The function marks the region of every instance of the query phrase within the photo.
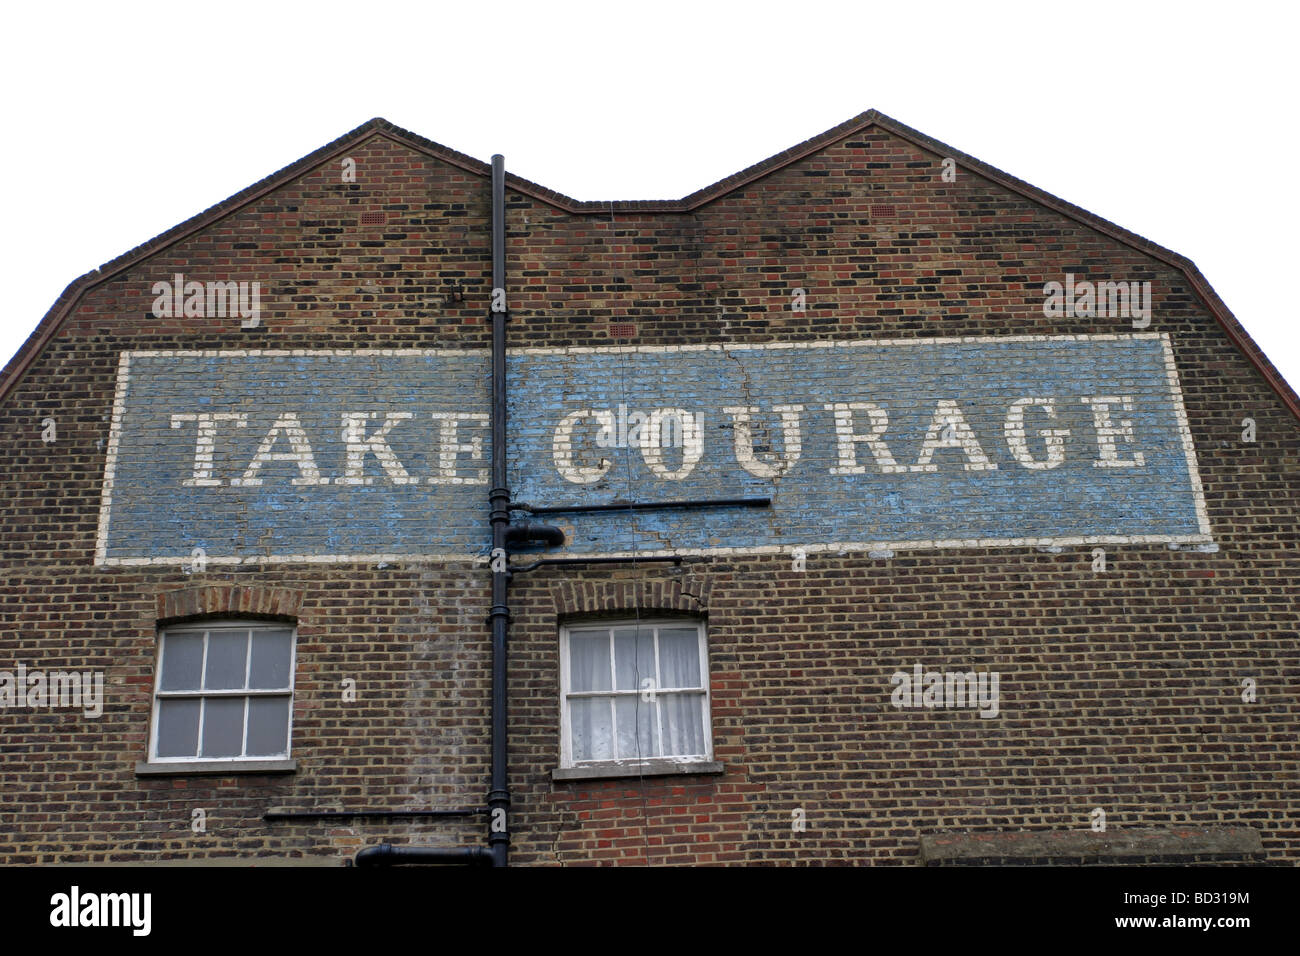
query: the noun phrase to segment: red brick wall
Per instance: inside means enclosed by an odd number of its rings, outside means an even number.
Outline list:
[[[1128,332],[1128,320],[1044,319],[1042,285],[1064,275],[1152,281],[1155,331],[1171,334],[1218,553],[1175,551],[1163,546],[1108,546],[1109,572],[1093,574],[1088,548],[913,551],[890,558],[811,555],[802,574],[784,557],[690,559],[681,566],[546,568],[515,578],[510,678],[514,861],[520,864],[826,862],[917,863],[920,834],[950,829],[1086,829],[1097,806],[1113,828],[1225,824],[1259,829],[1269,861],[1300,862],[1294,788],[1299,564],[1295,559],[1300,426],[1228,338],[1179,270],[970,172],[943,183],[939,157],[879,128],[857,133],[690,212],[574,213],[510,191],[511,345],[608,345],[610,321],[637,323],[637,344]],[[0,710],[0,860],[18,862],[265,855],[342,859],[367,843],[481,843],[482,821],[270,823],[265,809],[471,807],[484,801],[488,766],[488,573],[478,566],[250,566],[186,575],[176,568],[93,568],[92,563],[118,354],[126,349],[487,347],[489,186],[485,179],[378,135],[352,145],[358,182],[344,185],[334,158],[92,288],[0,407],[0,667],[102,668],[108,701],[98,721],[67,711]],[[193,588],[236,586],[291,594],[299,627],[292,776],[140,778],[133,770],[147,748],[158,624]],[[634,607],[702,613],[708,619],[717,775],[558,784],[558,623],[570,615]],[[912,662],[996,669],[1003,674],[1002,717],[890,707],[889,673]],[[173,273],[263,282],[261,327],[243,331],[237,319],[155,319],[150,284]],[[808,290],[807,312],[788,309],[792,288]],[[1242,417],[1256,419],[1258,442],[1241,442]],[[56,418],[58,441],[41,442],[41,419]],[[1258,701],[1241,701],[1244,677],[1258,681]],[[339,686],[355,679],[360,700],[345,704]],[[193,809],[206,810],[206,834],[190,830]],[[384,212],[383,225],[361,225],[362,212]]]

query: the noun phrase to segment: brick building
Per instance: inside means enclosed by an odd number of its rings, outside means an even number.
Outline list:
[[[71,284],[0,378],[0,754],[0,860],[9,863],[256,860],[329,864],[431,860],[430,846],[459,861],[529,865],[590,864],[1300,861],[1296,779],[1299,401],[1190,261],[872,111],[679,201],[580,202],[511,175],[495,208],[492,167],[376,119]],[[496,407],[505,409],[507,504],[493,478]],[[507,710],[492,701],[496,641],[509,643]],[[509,761],[493,776],[493,712]],[[493,327],[505,328],[506,361],[493,375]],[[494,254],[494,207],[507,228]]]

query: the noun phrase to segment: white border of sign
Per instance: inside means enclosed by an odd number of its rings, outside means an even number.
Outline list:
[[[888,339],[828,340],[742,344],[637,345],[578,347],[546,347],[509,349],[509,355],[554,355],[608,353],[721,352],[988,343],[1160,339],[1163,345],[1170,395],[1186,458],[1200,534],[1191,535],[1082,536],[829,542],[812,544],[760,545],[747,548],[721,547],[585,553],[577,557],[671,557],[786,554],[799,550],[805,554],[1017,547],[1056,547],[1111,544],[1213,544],[1213,540],[1192,438],[1169,334],[1164,332],[1037,336],[1029,335]],[[116,462],[133,357],[197,357],[405,355],[487,355],[484,349],[405,349],[301,350],[152,350],[128,351],[121,353],[107,453],[95,557],[98,567],[166,565],[177,566],[189,563],[188,555],[112,559],[106,555]],[[486,563],[487,555],[459,553],[419,554],[281,555],[207,556],[209,565],[360,563]]]

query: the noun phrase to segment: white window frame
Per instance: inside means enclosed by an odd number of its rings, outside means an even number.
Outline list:
[[[149,764],[171,764],[183,766],[187,764],[240,763],[288,760],[291,756],[296,673],[297,627],[293,624],[275,621],[224,619],[166,626],[160,630],[154,684],[148,757]],[[203,633],[203,655],[200,666],[200,682],[206,670],[208,642],[208,634],[217,631],[241,631],[252,632],[258,630],[290,631],[289,681],[287,689],[252,689],[163,691],[160,687],[168,635]],[[181,756],[161,757],[157,755],[160,703],[167,699],[203,699],[236,697],[244,699],[242,754],[233,756]],[[248,743],[248,701],[255,697],[287,697],[289,702],[284,753],[270,755],[246,755]],[[205,706],[201,704],[196,749],[202,750]],[[245,650],[245,684],[248,683],[252,655],[251,646]]]
[[[712,730],[711,676],[709,662],[707,625],[701,618],[618,619],[574,620],[560,627],[560,692],[559,697],[561,744],[561,769],[597,769],[605,767],[630,767],[669,764],[685,766],[696,764],[711,764],[714,760]],[[575,761],[572,754],[570,700],[574,698],[608,697],[612,701],[619,697],[643,693],[640,689],[632,691],[617,690],[570,693],[570,636],[576,632],[602,631],[611,635],[611,655],[613,651],[612,630],[638,627],[642,629],[695,627],[699,643],[701,688],[656,688],[656,694],[698,693],[703,699],[703,736],[705,753],[701,755],[671,755]],[[613,714],[611,724],[617,739],[617,718]],[[659,735],[663,739],[662,712],[659,712]],[[656,669],[658,669],[658,638],[655,634]]]

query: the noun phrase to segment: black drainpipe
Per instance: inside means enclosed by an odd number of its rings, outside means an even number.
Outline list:
[[[492,543],[489,566],[492,572],[492,601],[489,617],[492,646],[491,779],[488,797],[488,847],[396,847],[386,843],[360,850],[355,859],[357,866],[384,866],[406,863],[508,866],[509,813],[507,712],[508,672],[507,644],[509,616],[508,589],[511,573],[508,564],[509,547],[520,544],[562,545],[566,539],[560,528],[535,522],[510,526],[510,493],[507,487],[506,434],[507,423],[506,338],[505,180],[503,155],[492,156],[491,205],[491,239],[493,266],[490,312],[491,323],[492,406],[490,428],[491,461],[490,516]]]
[[[490,440],[491,456],[490,520],[492,536],[491,566],[492,571],[490,623],[492,647],[491,758],[491,782],[488,796],[489,824],[488,844],[494,868],[507,866],[509,839],[508,814],[510,802],[507,767],[508,755],[507,722],[507,645],[509,614],[508,598],[507,535],[510,518],[510,493],[507,487],[505,442],[507,422],[506,391],[506,305],[504,157],[497,153],[492,157],[491,228],[493,270],[491,307],[492,399]]]
[[[507,730],[509,590],[511,571],[508,560],[512,545],[562,546],[566,540],[561,528],[530,521],[511,526],[511,510],[536,514],[596,511],[770,506],[770,498],[746,498],[653,502],[616,502],[605,505],[536,506],[524,503],[511,504],[507,480],[506,440],[507,422],[506,336],[508,314],[506,287],[505,171],[503,155],[492,156],[491,211],[492,286],[490,305],[491,325],[492,405],[490,418],[491,476],[489,499],[492,545],[489,566],[492,572],[490,623],[492,650],[491,748],[491,779],[488,797],[488,847],[396,847],[386,843],[362,849],[355,857],[357,866],[383,866],[405,863],[507,866],[510,839]],[[578,558],[541,559],[513,570],[530,571],[542,565],[652,561],[680,562],[680,557],[636,558]]]
[[[506,343],[508,311],[506,293],[505,173],[503,155],[492,156],[492,236],[493,282],[491,311],[492,335],[491,487],[489,493],[492,546],[490,566],[492,570],[492,603],[489,616],[492,646],[491,779],[488,797],[488,848],[494,868],[508,865],[510,794],[508,780],[508,629],[510,612],[508,594],[511,573],[507,559],[513,545],[542,545],[559,548],[566,540],[561,528],[540,523],[510,524],[511,503],[507,480],[507,404]]]

